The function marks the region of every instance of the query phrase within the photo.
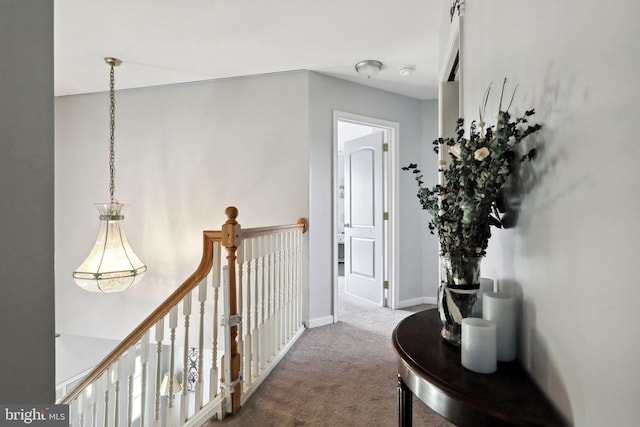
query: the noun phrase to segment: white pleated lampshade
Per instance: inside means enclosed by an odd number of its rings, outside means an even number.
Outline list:
[[[74,279],[79,286],[88,291],[108,293],[122,291],[134,285],[140,281],[148,268],[135,253],[128,242],[125,232],[123,223],[124,217],[123,213],[126,205],[119,203],[101,203],[96,205],[100,213],[100,225],[97,239],[91,252],[73,274]]]

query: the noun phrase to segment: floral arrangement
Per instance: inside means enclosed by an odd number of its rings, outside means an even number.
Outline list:
[[[433,142],[435,152],[447,147],[451,162],[441,161],[439,171],[444,173],[445,184],[427,188],[423,187],[423,176],[415,163],[401,169],[412,171],[419,188],[417,196],[423,208],[433,216],[428,225],[430,232],[439,236],[441,255],[456,258],[484,256],[491,233],[490,226],[502,227],[502,223],[500,213],[505,211],[501,205],[501,190],[508,177],[513,171],[517,163],[534,159],[536,149],[532,149],[523,155],[518,155],[518,146],[523,139],[541,128],[538,124],[528,125],[528,118],[534,114],[534,109],[526,111],[522,117],[512,118],[509,112],[516,90],[514,89],[510,102],[506,109],[502,111],[502,100],[505,86],[503,82],[497,122],[494,126],[488,126],[485,121],[485,110],[490,91],[490,85],[485,93],[482,105],[479,109],[479,122],[473,121],[470,126],[469,137],[465,139],[464,122],[462,118],[458,119],[456,130],[457,138],[439,138]]]

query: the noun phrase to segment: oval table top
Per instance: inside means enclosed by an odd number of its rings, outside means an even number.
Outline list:
[[[533,426],[567,426],[566,422],[540,389],[536,385],[519,362],[498,362],[497,372],[490,374],[481,374],[470,371],[462,366],[460,358],[460,348],[447,343],[440,337],[441,322],[436,309],[430,309],[412,315],[399,322],[392,335],[393,346],[398,356],[398,367],[399,375],[412,392],[429,407],[458,426],[493,426],[510,425]]]

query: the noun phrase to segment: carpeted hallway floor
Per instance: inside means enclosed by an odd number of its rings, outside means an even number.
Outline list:
[[[422,306],[404,310],[392,310],[378,307],[340,292],[339,298],[338,323],[305,331],[290,351],[237,414],[222,421],[210,421],[206,427],[224,426],[269,427],[308,426],[313,427],[389,427],[397,425],[396,387],[397,380],[396,359],[391,343],[391,334],[396,324],[403,318],[429,306]],[[453,426],[414,398],[414,426]]]

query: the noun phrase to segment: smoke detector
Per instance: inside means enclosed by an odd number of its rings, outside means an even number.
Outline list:
[[[400,75],[405,76],[407,76],[411,74],[415,71],[415,66],[413,65],[406,65],[399,67],[399,71]]]

